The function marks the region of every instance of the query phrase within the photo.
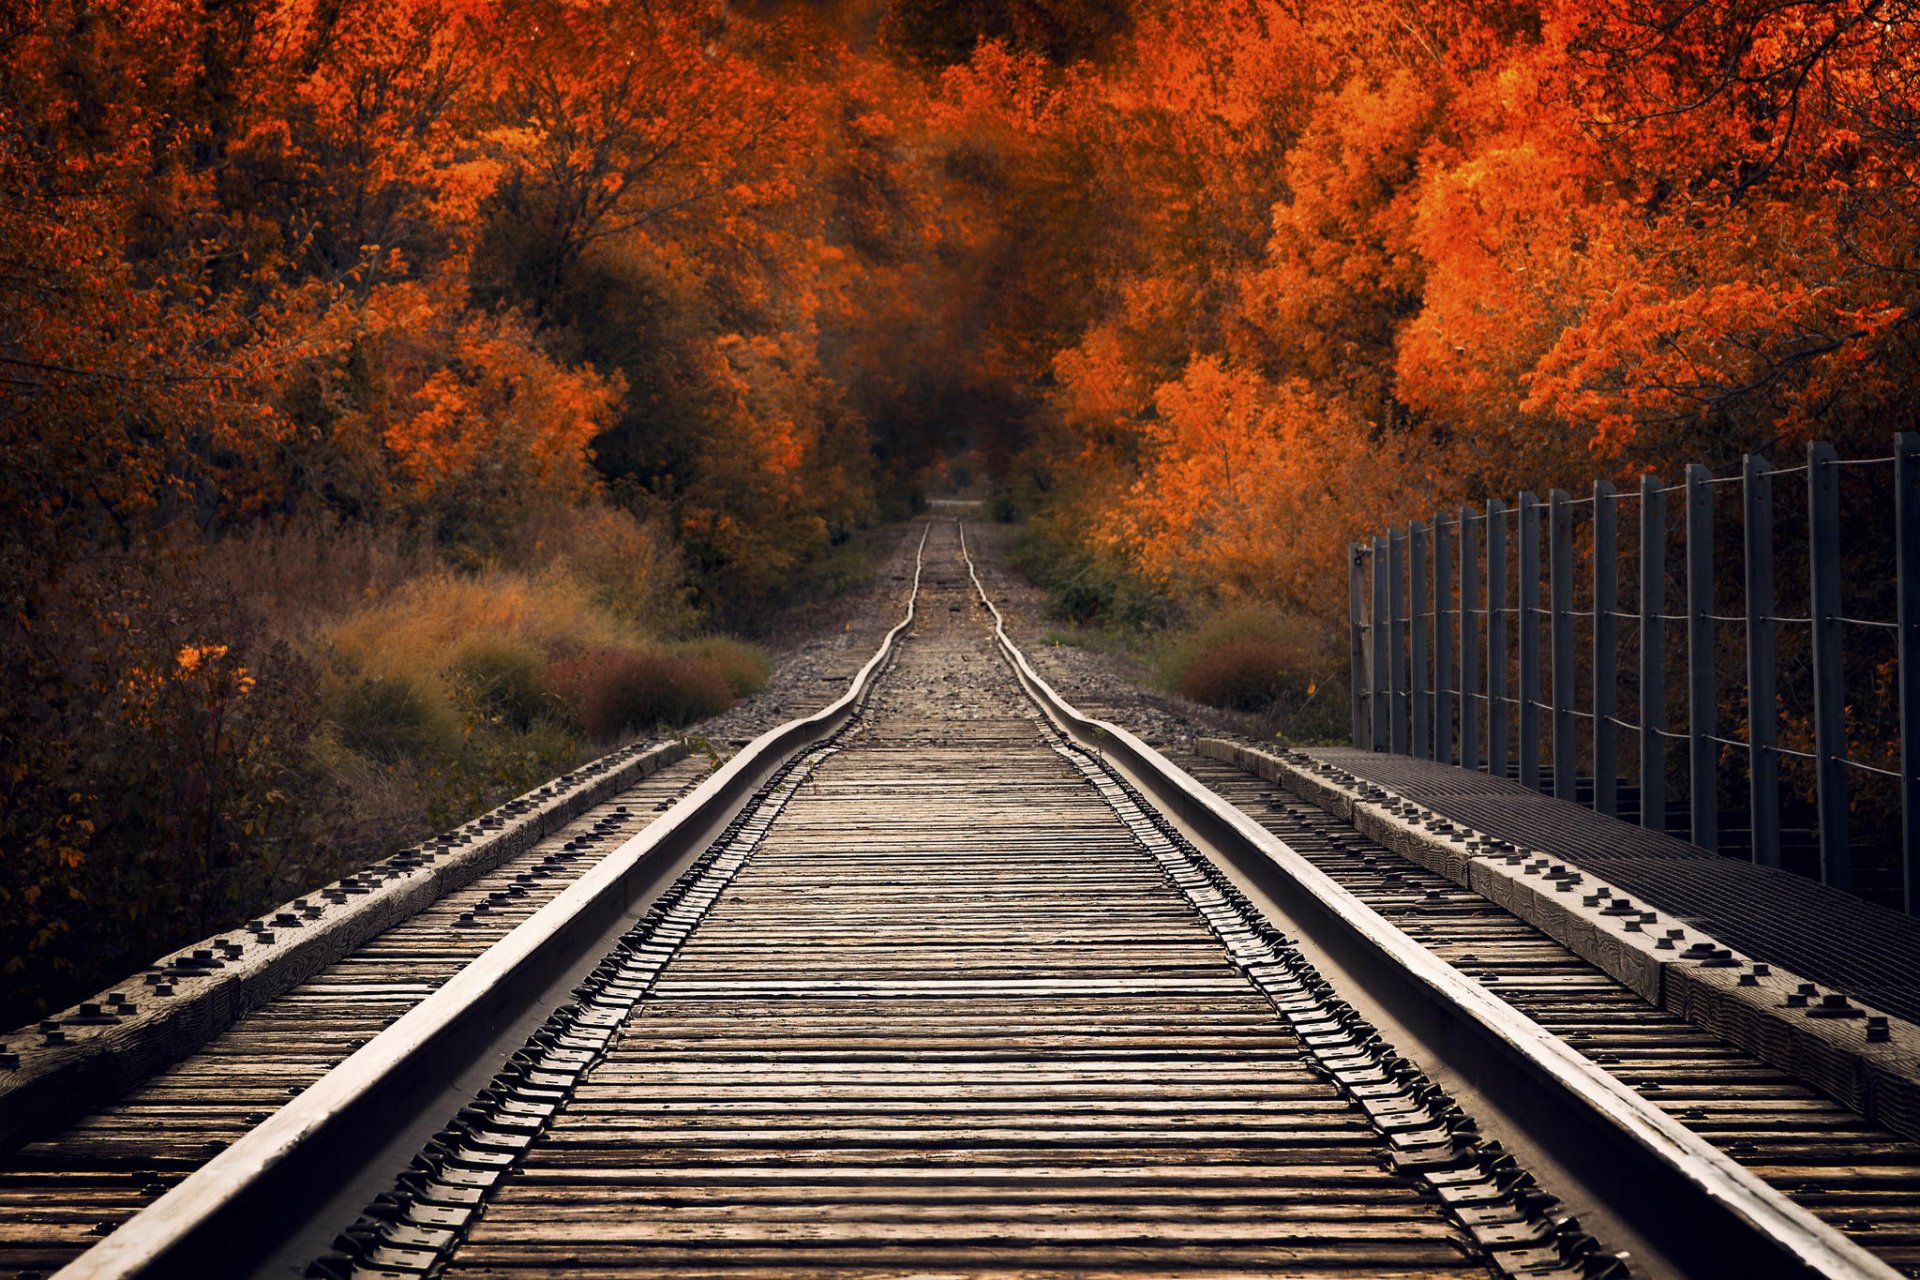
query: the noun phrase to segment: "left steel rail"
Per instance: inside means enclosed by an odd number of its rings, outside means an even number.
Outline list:
[[[448,1080],[522,1047],[528,1025],[584,975],[636,917],[796,753],[832,736],[855,717],[914,622],[926,542],[923,532],[905,612],[839,698],[818,712],[788,722],[760,735],[686,797],[310,1087],[58,1273],[58,1280],[126,1280],[249,1274],[287,1240],[312,1230],[308,1218],[331,1207],[331,1197],[314,1192],[364,1164],[369,1148],[383,1148],[386,1135],[411,1127]]]

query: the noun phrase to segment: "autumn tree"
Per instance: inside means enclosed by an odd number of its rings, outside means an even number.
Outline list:
[[[1747,450],[1791,448],[1813,435],[1866,445],[1904,415],[1912,396],[1914,17],[1907,6],[1752,3],[1590,6],[1385,0],[1311,13],[1277,5],[1154,7],[1073,99],[1045,139],[1101,137],[1113,162],[1088,197],[1130,211],[1108,221],[1098,307],[1052,362],[1048,417],[1030,454],[1036,476],[1070,478],[1047,505],[1057,533],[1191,598],[1253,591],[1320,609],[1343,542],[1397,517],[1515,488],[1571,487],[1685,459],[1724,462]],[[1257,529],[1270,529],[1282,548],[1258,575],[1243,560]],[[1255,497],[1231,521],[1219,507],[1228,467]],[[1314,497],[1328,475],[1342,486],[1335,504]]]
[[[1636,261],[1614,297],[1573,326],[1545,368],[1537,393],[1544,405],[1594,425],[1610,449],[1652,455],[1704,436],[1761,448],[1814,435],[1864,443],[1887,430],[1909,404],[1914,368],[1913,325],[1920,316],[1913,257],[1920,221],[1913,166],[1920,149],[1913,68],[1920,53],[1920,22],[1911,5],[1875,2],[1809,6],[1733,0],[1715,5],[1602,6],[1574,35],[1569,47],[1582,68],[1579,104],[1595,127],[1628,208]]]
[[[0,255],[0,451],[6,507],[0,713],[0,959],[16,988],[57,999],[77,956],[130,965],[161,940],[209,927],[254,893],[326,799],[313,752],[322,674],[211,586],[195,563],[219,541],[308,516],[401,532],[463,569],[521,545],[520,528],[545,510],[620,496],[648,509],[645,526],[676,529],[711,616],[798,581],[809,563],[874,509],[868,428],[822,355],[823,317],[843,315],[890,231],[888,205],[874,205],[858,237],[836,223],[816,140],[841,141],[839,89],[813,59],[841,39],[829,26],[729,14],[720,4],[581,6],[441,0],[35,0],[0,12]]]

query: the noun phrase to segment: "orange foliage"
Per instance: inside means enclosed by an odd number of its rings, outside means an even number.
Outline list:
[[[1143,473],[1106,529],[1111,543],[1126,549],[1145,572],[1172,588],[1238,597],[1307,599],[1322,588],[1319,567],[1385,515],[1370,497],[1370,426],[1337,403],[1324,400],[1302,379],[1278,383],[1210,356],[1193,360],[1179,380],[1162,385],[1155,397],[1157,415],[1146,427]]]
[[[1258,436],[1321,425],[1321,453],[1276,452],[1267,523],[1315,518],[1277,505],[1337,474],[1357,509],[1630,472],[1654,460],[1880,432],[1912,399],[1919,217],[1913,15],[1870,3],[1380,0],[1317,8],[1250,0],[988,6],[973,17],[911,1],[750,11],[711,0],[583,6],[564,0],[245,0],[211,9],[182,0],[40,0],[0,27],[0,178],[31,197],[0,210],[16,269],[0,294],[0,349],[23,411],[3,428],[37,555],[180,523],[215,526],[315,504],[373,519],[408,518],[479,544],[507,513],[612,483],[668,502],[717,594],[781,579],[944,455],[973,444],[1003,473],[1018,450],[1056,522],[1198,592],[1254,589],[1240,560],[1211,561],[1142,504],[1187,467],[1154,415],[1228,378]],[[1270,593],[1302,580],[1291,566],[1334,545],[1315,533],[1271,571]],[[1373,461],[1348,475],[1336,439]]]
[[[947,362],[923,375],[890,355],[906,323],[968,265],[932,249],[945,235],[929,159],[923,73],[854,43],[832,20],[699,0],[587,5],[557,0],[25,0],[0,12],[0,459],[0,966],[10,977],[0,1014],[59,996],[76,963],[128,966],[259,896],[284,848],[333,849],[314,815],[334,810],[313,751],[320,674],[195,577],[191,562],[210,546],[296,523],[422,543],[456,569],[512,554],[527,526],[594,502],[623,504],[681,543],[608,577],[607,594],[643,629],[679,629],[690,593],[723,621],[803,583],[811,565],[876,508],[875,441],[894,455],[890,478],[905,492],[924,468],[907,437],[939,416],[942,388],[959,381],[955,324],[930,322],[921,348]]]
[[[490,316],[446,305],[419,284],[380,285],[343,319],[352,326],[350,342],[361,360],[379,365],[387,393],[360,406],[345,408],[330,426],[335,435],[382,446],[385,501],[449,520],[503,524],[512,513],[572,499],[592,487],[590,442],[611,420],[620,388],[587,368],[567,369],[542,350],[530,327],[511,314]]]
[[[1048,365],[1052,383],[1030,470],[1059,535],[1114,556],[1181,596],[1256,595],[1332,610],[1344,539],[1380,524],[1503,489],[1571,487],[1679,458],[1717,462],[1818,437],[1871,447],[1912,414],[1920,290],[1912,253],[1920,240],[1920,97],[1910,71],[1920,53],[1920,18],[1862,2],[1807,8],[1765,0],[1596,6],[1544,0],[1489,6],[1454,0],[1380,0],[1323,10],[1171,0],[1140,21],[1107,65],[1055,74],[1057,101],[1030,148],[1073,155],[1097,138],[1085,200],[1113,211],[1089,299]]]
[[[1920,370],[1920,16],[1883,0],[1359,0],[1331,7],[1254,0],[1037,0],[971,7],[907,0],[783,7],[708,0],[26,0],[0,7],[0,502],[4,502],[0,728],[9,762],[0,838],[83,863],[116,783],[88,763],[132,688],[178,690],[224,671],[217,698],[235,712],[301,700],[236,640],[162,612],[172,560],[242,527],[304,514],[419,532],[464,566],[503,554],[531,517],[599,497],[645,512],[691,577],[638,594],[676,616],[683,593],[724,619],[781,595],[858,523],[907,506],[942,458],[976,452],[997,480],[1022,488],[1057,541],[1177,597],[1259,597],[1329,612],[1346,539],[1460,499],[1828,439],[1869,447],[1912,417]],[[0,880],[0,900],[52,901],[43,884]],[[179,692],[153,705],[189,719],[212,694]],[[239,806],[277,812],[264,782]],[[268,778],[284,761],[235,749]]]

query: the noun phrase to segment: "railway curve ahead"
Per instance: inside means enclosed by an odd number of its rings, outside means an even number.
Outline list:
[[[564,885],[330,1070],[66,1266],[62,1277],[297,1275],[332,1277],[1139,1275],[1874,1277],[1897,1275],[1405,936],[1299,855],[1120,728],[1084,718],[1047,688],[1012,644],[972,570],[960,524],[936,519],[928,525],[905,616],[839,702],[768,733]]]

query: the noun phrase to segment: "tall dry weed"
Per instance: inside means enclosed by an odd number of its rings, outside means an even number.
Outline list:
[[[552,661],[597,650],[651,647],[654,638],[642,627],[602,606],[593,585],[556,566],[530,572],[500,568],[475,574],[434,573],[409,581],[385,598],[332,620],[320,633],[325,643],[361,673],[377,676],[405,676],[420,684],[444,688],[446,673],[459,651],[482,637],[530,645]]]
[[[638,514],[623,508],[596,503],[576,506],[552,506],[536,512],[526,520],[510,549],[510,562],[518,568],[573,575],[590,585],[595,601],[623,619],[661,637],[683,634],[694,622],[686,569],[666,518],[658,513]]]
[[[276,639],[307,646],[334,618],[394,594],[404,583],[433,573],[439,565],[430,546],[396,526],[378,527],[314,517],[285,525],[252,527],[210,543],[198,559],[195,572],[206,590],[228,597],[255,618]]]

